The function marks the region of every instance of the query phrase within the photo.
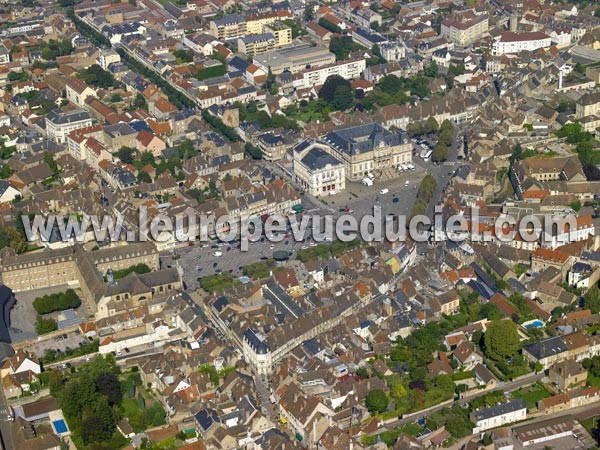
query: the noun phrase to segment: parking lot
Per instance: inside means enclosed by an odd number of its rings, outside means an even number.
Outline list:
[[[375,179],[373,186],[367,186],[359,182],[347,182],[345,190],[329,198],[324,199],[337,214],[341,208],[347,208],[352,211],[354,216],[359,218],[369,214],[373,214],[373,208],[376,204],[382,208],[382,215],[391,214],[408,214],[414,202],[420,181],[425,174],[423,169],[417,166],[416,170],[401,173],[398,177],[390,180],[381,180]],[[384,194],[380,194],[383,189],[389,190]]]
[[[37,298],[45,295],[63,292],[69,287],[66,285],[50,288],[19,292],[16,295],[16,301],[15,305],[11,311],[11,321],[10,334],[13,342],[19,342],[36,337],[35,328],[35,323],[38,315],[33,306],[33,301]],[[84,321],[90,316],[89,306],[83,300],[81,306],[75,310],[79,317]],[[44,315],[45,318],[51,318],[56,319],[60,312],[56,312]]]
[[[26,350],[35,353],[38,357],[42,357],[48,349],[56,350],[62,352],[69,348],[73,349],[78,347],[82,344],[88,343],[89,341],[77,331],[64,334],[51,338],[41,338],[42,340],[27,347]]]

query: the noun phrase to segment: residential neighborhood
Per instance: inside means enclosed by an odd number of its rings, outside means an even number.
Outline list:
[[[0,449],[35,450],[66,449],[261,450],[600,449],[600,6],[594,1],[421,0],[327,1],[297,0],[7,0],[0,13]]]

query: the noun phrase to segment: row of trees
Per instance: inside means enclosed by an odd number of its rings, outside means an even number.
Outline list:
[[[427,120],[412,122],[407,125],[406,130],[409,136],[413,137],[433,133],[439,130],[439,125],[436,119],[431,115]]]
[[[67,15],[69,18],[75,25],[79,32],[86,36],[88,40],[97,47],[110,47],[111,45],[109,40],[102,34],[93,29],[93,28],[78,18],[75,14],[72,8],[68,8]]]
[[[37,298],[33,301],[33,306],[38,314],[46,314],[57,311],[62,311],[71,308],[78,308],[81,304],[81,300],[73,289],[67,289],[65,292],[45,295]]]
[[[416,200],[411,211],[410,218],[411,219],[416,216],[426,214],[428,205],[433,198],[437,184],[434,177],[428,173],[423,179],[419,187],[417,194]]]
[[[232,142],[237,142],[241,141],[241,138],[233,128],[226,125],[223,122],[220,118],[211,114],[206,109],[202,109],[202,115],[203,119],[214,129],[224,136]]]
[[[432,158],[434,161],[438,162],[447,161],[449,153],[449,148],[452,143],[454,136],[454,126],[450,121],[446,119],[442,124],[439,129],[438,142],[434,148]]]
[[[118,47],[117,51],[120,55],[122,60],[133,70],[139,73],[159,87],[164,94],[168,97],[169,101],[179,108],[184,107],[192,108],[196,106],[196,104],[184,94],[175,88],[161,76],[128,54],[122,49]]]
[[[170,102],[181,109],[182,106],[189,107],[196,107],[195,102],[169,84],[164,78],[126,53],[123,49],[119,48],[116,50],[120,55],[122,60],[131,68],[145,77],[158,86],[167,96]],[[69,8],[67,15],[73,22],[80,33],[85,36],[94,44],[99,47],[111,47],[110,41],[103,35],[79,19],[74,13],[73,9]]]

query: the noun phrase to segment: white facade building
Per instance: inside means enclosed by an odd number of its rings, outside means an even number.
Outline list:
[[[338,75],[347,80],[354,79],[358,79],[366,68],[366,63],[365,59],[357,59],[340,62],[337,62],[327,66],[319,68],[306,70],[301,78],[294,80],[293,85],[296,88],[310,88],[308,87],[323,85],[328,77],[332,75]]]
[[[551,46],[551,37],[544,33],[540,32],[530,32],[518,33],[509,32],[501,34],[501,37],[492,44],[492,53],[495,55],[518,53],[524,51],[534,51],[541,48],[546,48]]]
[[[479,433],[486,430],[502,426],[506,424],[517,422],[526,419],[527,415],[527,408],[525,402],[521,399],[474,411],[472,414],[472,420],[476,425],[473,430],[473,434]]]
[[[321,196],[332,195],[345,189],[345,164],[328,153],[327,146],[310,140],[306,140],[298,145],[294,150],[294,159],[293,166],[294,178],[307,192],[316,197]]]
[[[110,49],[101,49],[97,58],[98,65],[104,70],[107,71],[111,63],[118,63],[122,60],[120,56],[114,49],[108,48]]]
[[[91,117],[87,112],[80,109],[76,109],[68,112],[59,110],[50,111],[46,116],[46,128],[47,136],[60,144],[65,143],[68,135],[71,131],[91,126],[93,122]]]
[[[406,49],[404,45],[400,43],[394,42],[390,42],[379,45],[381,56],[389,62],[394,61],[400,61],[406,57]]]
[[[260,377],[265,377],[271,373],[273,361],[271,352],[267,343],[263,337],[250,328],[243,333],[242,351],[246,361],[256,372]]]

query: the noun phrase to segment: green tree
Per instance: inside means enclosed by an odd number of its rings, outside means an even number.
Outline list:
[[[333,36],[330,41],[329,46],[330,52],[334,53],[336,57],[336,61],[340,61],[348,59],[350,52],[352,51],[353,45],[352,36]]]
[[[439,125],[435,117],[431,116],[426,120],[425,126],[426,124],[426,132],[434,132],[438,130],[439,129]]]
[[[244,148],[245,153],[255,160],[259,160],[262,159],[262,150],[249,142],[246,142]]]
[[[134,107],[136,108],[143,109],[147,108],[147,104],[145,99],[143,95],[140,93],[138,93],[135,98],[133,104]]]
[[[116,152],[116,156],[125,164],[129,164],[133,163],[135,154],[137,151],[135,148],[123,146]]]
[[[118,379],[114,373],[110,372],[102,372],[97,375],[95,379],[95,383],[97,391],[101,394],[105,396],[110,406],[117,404],[122,400],[122,392],[120,383]]]
[[[595,314],[600,312],[600,290],[598,286],[598,283],[594,283],[592,287],[590,287],[585,295],[583,300],[583,304],[584,308],[589,309]]]
[[[82,438],[85,445],[96,442],[107,442],[112,436],[116,429],[116,417],[106,397],[102,396],[96,396],[94,402],[93,406],[87,409],[82,425]]]
[[[434,148],[432,156],[433,161],[437,162],[441,162],[446,161],[448,157],[449,151],[448,147],[443,143],[439,141]]]
[[[314,11],[315,5],[312,3],[308,3],[305,5],[304,14],[304,19],[306,22],[310,22],[314,20],[315,16],[314,15]]]
[[[329,103],[333,104],[337,96],[342,95],[346,101],[347,97],[347,92],[351,92],[351,86],[349,81],[338,75],[330,75],[326,80],[318,94],[320,98]]]
[[[143,167],[147,165],[154,165],[155,163],[155,158],[154,156],[151,152],[147,151],[143,151],[139,156],[139,161],[141,165],[141,167]]]
[[[36,333],[40,335],[46,334],[58,330],[57,322],[52,318],[44,319],[39,315],[36,320],[34,328]]]
[[[369,392],[365,400],[365,404],[370,413],[373,415],[377,413],[382,413],[386,411],[389,403],[389,399],[383,390],[375,389]]]
[[[9,247],[15,250],[19,254],[25,252],[27,249],[28,244],[25,238],[19,231],[14,228],[8,227],[0,228],[0,249],[5,247]]]
[[[336,87],[334,96],[334,100],[332,104],[335,109],[343,111],[347,109],[352,105],[353,101],[353,95],[352,91],[345,86],[340,85]]]
[[[153,181],[148,173],[148,172],[143,171],[139,171],[137,177],[137,178],[138,183],[150,183]]]
[[[520,348],[520,342],[516,324],[512,321],[508,320],[500,320],[489,323],[484,336],[485,354],[496,361],[504,361],[515,356],[518,352]]]
[[[438,76],[439,72],[439,68],[437,62],[433,59],[430,64],[425,70],[425,75],[428,77],[435,78]]]
[[[122,101],[122,97],[118,94],[116,93],[112,95],[110,101],[114,103],[116,103]]]
[[[103,70],[98,64],[94,64],[87,68],[80,71],[78,77],[84,80],[88,84],[102,88],[107,89],[105,88],[114,87],[120,85],[120,84],[114,77],[110,72]]]
[[[51,169],[53,173],[53,174],[57,174],[59,170],[57,165],[52,154],[48,151],[47,150],[44,154],[44,161]]]
[[[380,80],[379,84],[379,88],[382,92],[391,93],[395,93],[405,89],[405,84],[403,80],[398,77],[394,75],[387,75]]]
[[[341,28],[331,22],[323,17],[321,17],[318,22],[319,25],[333,33],[342,34],[342,32]]]

